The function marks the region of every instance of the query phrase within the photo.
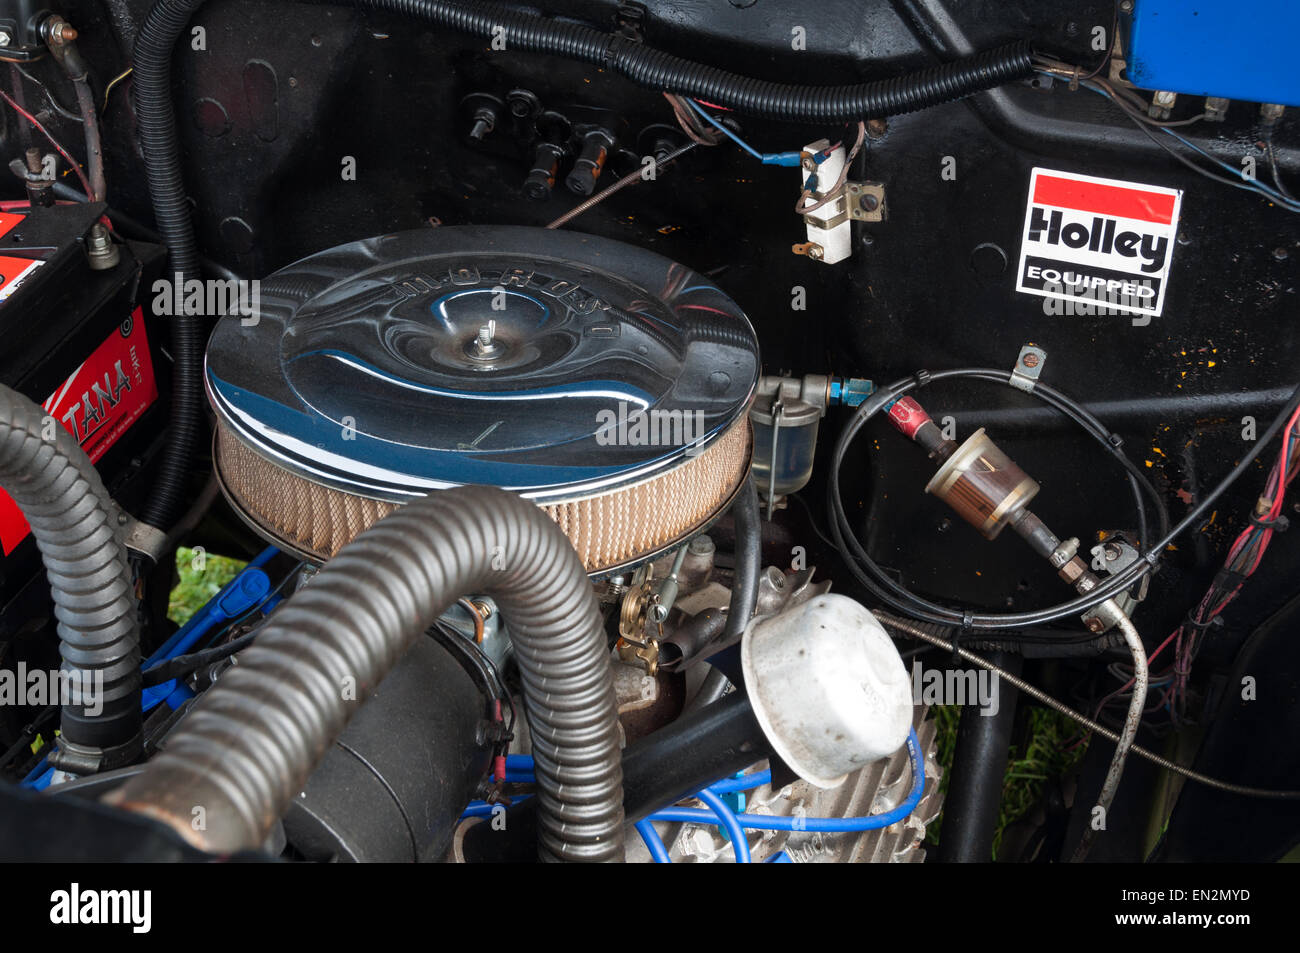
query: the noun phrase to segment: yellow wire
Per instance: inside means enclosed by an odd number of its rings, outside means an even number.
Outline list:
[[[129,67],[109,82],[105,90],[104,101],[102,109],[106,110],[107,108],[110,94],[115,85],[127,77],[133,71],[133,67]]]

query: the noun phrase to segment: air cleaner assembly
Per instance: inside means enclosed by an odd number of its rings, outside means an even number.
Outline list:
[[[206,385],[217,419],[215,458],[220,484],[237,511],[264,536],[313,560],[324,560],[381,516],[432,489],[479,483],[512,489],[541,506],[568,534],[590,573],[621,568],[662,551],[704,525],[726,507],[749,469],[751,438],[746,412],[756,386],[759,364],[755,334],[740,308],[708,280],[653,253],[591,236],[519,227],[460,227],[397,233],[340,246],[303,259],[262,281],[256,315],[222,317],[207,348]]]

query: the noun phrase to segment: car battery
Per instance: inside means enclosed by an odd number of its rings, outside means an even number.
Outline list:
[[[30,208],[7,202],[0,214],[0,381],[43,405],[50,417],[74,435],[94,463],[109,491],[128,512],[137,508],[149,490],[149,462],[159,445],[167,418],[169,362],[161,348],[167,329],[138,306],[142,295],[162,272],[166,256],[161,246],[115,239],[116,263],[99,258],[93,268],[87,239],[96,223],[107,223],[103,204],[67,204]],[[9,496],[0,491],[0,664],[7,665],[18,650],[8,643],[17,635],[35,636],[49,628],[50,599],[39,553],[25,520]]]

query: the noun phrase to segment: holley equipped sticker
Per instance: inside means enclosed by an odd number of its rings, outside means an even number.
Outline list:
[[[1032,170],[1016,290],[1035,295],[1102,306],[1129,313],[1156,316],[1162,312],[1183,193],[1179,190],[1037,168]]]

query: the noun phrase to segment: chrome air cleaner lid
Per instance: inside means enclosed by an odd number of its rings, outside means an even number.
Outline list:
[[[725,503],[744,475],[750,445],[745,413],[760,367],[753,329],[737,305],[705,278],[643,249],[578,234],[516,227],[462,227],[404,232],[356,242],[311,256],[262,281],[255,318],[224,317],[211,337],[207,357],[207,391],[218,418],[218,469],[228,493],[254,522],[276,538],[310,554],[328,555],[380,514],[432,489],[464,484],[491,484],[515,490],[548,509],[578,543],[595,535],[587,566],[593,569],[626,562],[691,530]],[[598,531],[594,520],[623,520],[622,532],[643,535],[620,552],[611,526]]]

